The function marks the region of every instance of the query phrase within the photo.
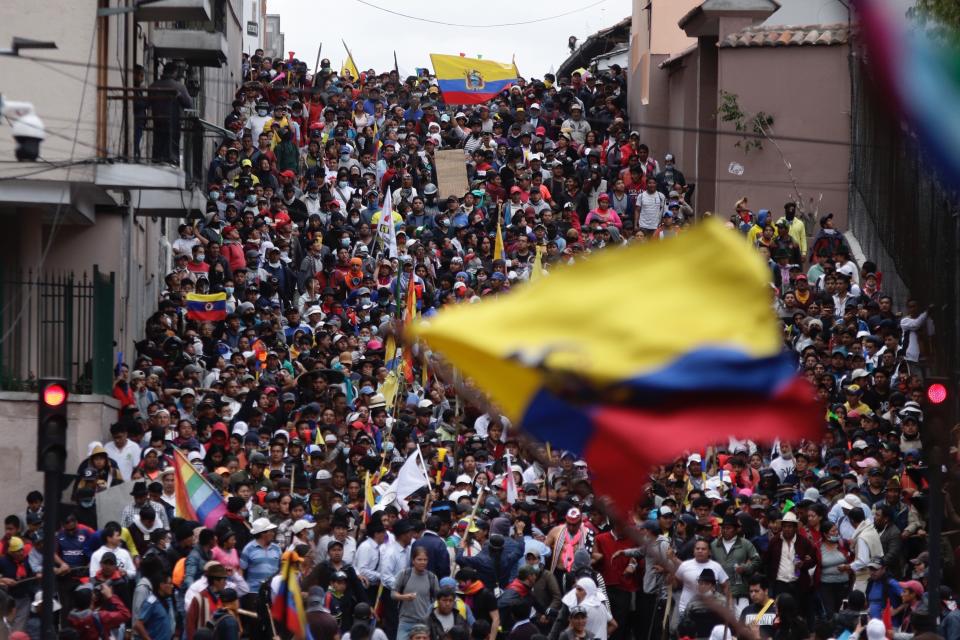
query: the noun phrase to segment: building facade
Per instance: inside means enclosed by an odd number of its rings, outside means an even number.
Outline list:
[[[170,247],[181,219],[205,208],[205,172],[223,132],[221,126],[241,79],[241,0],[163,0],[138,7],[122,0],[55,0],[44,3],[8,0],[0,26],[0,44],[17,37],[55,41],[57,50],[23,51],[20,56],[0,57],[1,92],[5,99],[31,102],[47,130],[38,162],[15,162],[15,144],[8,127],[0,127],[0,218],[5,224],[0,249],[0,390],[15,392],[0,396],[0,415],[9,416],[5,426],[24,430],[23,447],[37,430],[19,422],[35,403],[15,398],[17,390],[32,402],[36,377],[55,375],[67,378],[73,396],[109,409],[82,411],[88,421],[117,415],[110,394],[116,361],[132,359],[146,320],[153,313],[171,263]],[[175,66],[175,76],[188,90],[192,107],[182,110],[178,128],[150,107],[154,94],[145,89]],[[24,469],[7,469],[5,495],[18,504],[0,504],[7,511],[20,507],[19,487],[36,486],[31,453],[23,455]],[[155,161],[158,140],[175,141],[160,158]],[[75,467],[83,453],[72,448],[68,465]],[[96,431],[107,425],[90,423],[83,429]],[[142,67],[144,78],[138,86],[138,68]]]

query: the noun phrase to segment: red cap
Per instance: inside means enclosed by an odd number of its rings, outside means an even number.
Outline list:
[[[263,392],[264,394],[268,394],[272,393],[277,394],[278,392],[277,388],[272,386],[267,386],[269,387],[264,388]]]
[[[514,186],[510,188],[510,193],[521,193],[522,191],[518,186]]]
[[[297,176],[296,175],[292,170],[288,169],[280,173],[280,176],[285,177],[292,179],[293,179]]]
[[[605,193],[602,193],[598,195],[598,201],[608,201],[610,200],[609,195]]]
[[[536,135],[540,136],[544,136],[546,132],[545,128],[541,126],[535,129],[535,131]]]
[[[808,280],[807,276],[806,275],[801,273],[796,276],[795,275],[795,280]]]

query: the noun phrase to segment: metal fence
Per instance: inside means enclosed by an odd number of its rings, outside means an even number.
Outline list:
[[[960,202],[957,193],[946,188],[937,180],[935,169],[925,161],[922,152],[910,131],[890,113],[889,98],[878,92],[865,65],[858,61],[852,66],[852,162],[851,221],[858,238],[874,236],[880,245],[875,253],[883,255],[881,268],[893,268],[898,272],[907,291],[921,303],[935,305],[934,318],[937,328],[937,351],[931,355],[933,372],[950,375],[956,380],[959,372],[960,320],[956,305],[960,295],[960,262],[958,258],[958,217]]]
[[[56,274],[42,274],[31,271],[20,271],[0,276],[0,346],[0,390],[15,391],[30,391],[36,389],[37,379],[44,376],[65,377],[73,393],[111,393],[112,375],[115,277],[113,273],[104,274],[95,266],[91,277],[85,272],[79,277],[72,273]]]

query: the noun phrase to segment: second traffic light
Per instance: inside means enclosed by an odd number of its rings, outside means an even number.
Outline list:
[[[61,379],[46,378],[40,380],[38,404],[37,461],[37,470],[42,472],[65,473],[67,452],[66,441],[68,422],[67,412],[68,402],[68,394],[65,380]]]

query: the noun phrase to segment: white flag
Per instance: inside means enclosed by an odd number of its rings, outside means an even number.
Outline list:
[[[379,221],[377,227],[377,232],[381,245],[384,249],[387,256],[391,258],[395,258],[399,255],[397,246],[396,231],[392,216],[392,192],[389,186],[386,191]]]
[[[507,472],[504,479],[503,488],[506,493],[507,504],[512,505],[518,501],[518,491],[514,473],[512,469],[512,463],[509,453],[506,457],[507,467]]]
[[[400,469],[396,478],[389,489],[396,497],[397,501],[404,510],[409,510],[405,499],[423,487],[430,487],[426,469],[421,456],[421,452],[418,447],[406,460]]]

